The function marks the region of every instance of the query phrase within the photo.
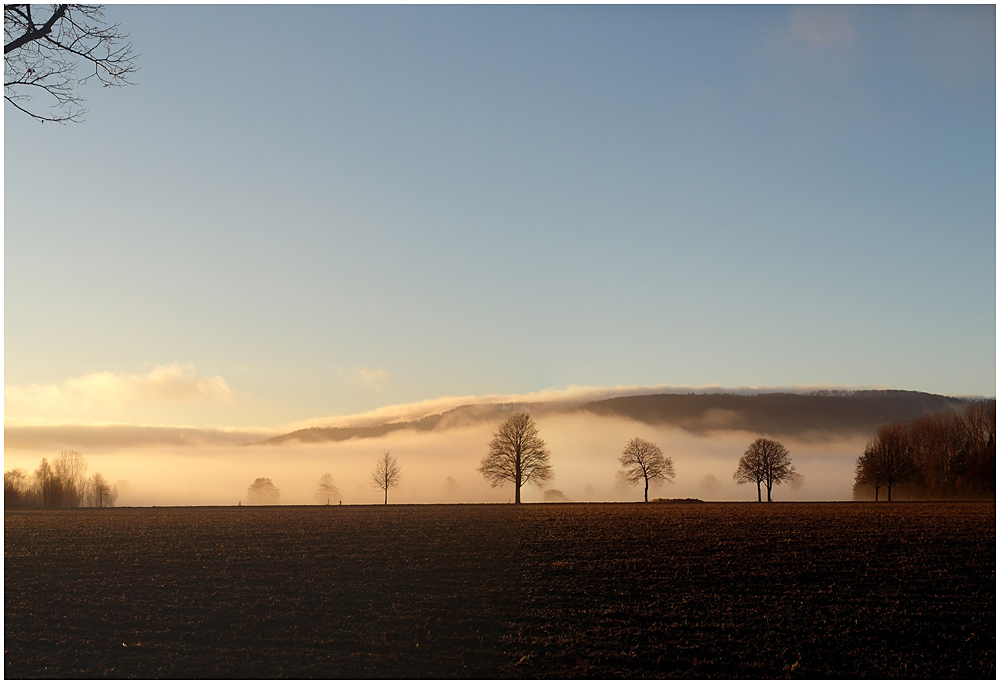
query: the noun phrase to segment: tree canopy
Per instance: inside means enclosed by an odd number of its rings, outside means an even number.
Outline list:
[[[384,490],[384,504],[387,505],[387,494],[389,488],[397,486],[401,480],[401,468],[395,458],[391,456],[389,452],[385,451],[382,457],[377,461],[375,469],[372,471],[370,481],[373,487]]]
[[[331,473],[324,473],[320,478],[315,496],[316,500],[321,503],[329,503],[335,499],[339,500],[340,496],[339,488],[334,483]]]
[[[532,419],[527,413],[519,412],[510,415],[501,423],[490,442],[487,455],[482,458],[479,470],[493,487],[509,482],[515,485],[515,504],[521,503],[520,492],[522,486],[531,483],[541,486],[554,476],[549,461],[550,455],[543,440],[539,436],[537,427]]]
[[[280,491],[269,478],[259,477],[248,487],[248,503],[261,505],[278,504],[280,497]]]
[[[664,456],[661,449],[655,444],[636,436],[628,442],[625,446],[619,460],[623,468],[623,476],[632,486],[644,481],[645,488],[644,495],[644,501],[648,502],[648,491],[650,482],[663,481],[672,482],[675,476],[672,459]]]
[[[758,438],[749,446],[740,460],[736,471],[733,477],[738,484],[757,483],[758,501],[761,501],[761,483],[765,485],[767,492],[767,501],[771,502],[772,487],[786,481],[800,479],[791,463],[788,451],[780,442],[766,438]]]

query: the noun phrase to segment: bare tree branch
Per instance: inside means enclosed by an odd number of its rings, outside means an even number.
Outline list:
[[[42,122],[80,121],[86,112],[82,105],[83,99],[75,89],[96,77],[104,87],[119,87],[133,84],[130,78],[139,70],[127,34],[122,34],[117,24],[109,25],[105,22],[102,5],[50,5],[48,17],[39,26],[33,17],[31,5],[5,5],[5,99],[21,111]],[[30,107],[27,103],[38,89],[43,91],[48,102],[48,114],[44,104]],[[81,61],[91,64],[93,72],[76,79],[76,68]]]
[[[27,6],[27,13],[20,12],[17,6],[10,6],[12,11],[26,19],[27,26],[27,30],[24,34],[10,42],[5,44],[5,55],[29,42],[40,39],[47,36],[52,30],[54,24],[65,15],[68,5],[58,5],[54,12],[42,27],[35,29],[30,16],[30,6]]]

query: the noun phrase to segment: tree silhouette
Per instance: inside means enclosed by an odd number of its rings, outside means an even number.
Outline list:
[[[43,457],[36,471],[31,475],[19,468],[4,472],[4,508],[70,508],[82,506],[114,506],[118,498],[118,487],[112,486],[99,472],[87,479],[86,474],[88,465],[86,459],[76,451],[64,451],[50,463],[48,459]]]
[[[105,478],[99,473],[95,473],[90,480],[90,491],[93,501],[93,505],[97,507],[103,507],[108,500],[110,495],[111,487]]]
[[[872,487],[875,493],[875,501],[878,501],[879,493],[880,489],[886,484],[884,477],[873,454],[867,449],[857,460],[855,472],[855,480],[856,484],[863,484]]]
[[[277,504],[280,497],[280,491],[272,482],[269,478],[258,477],[248,488],[248,494],[247,499],[249,504],[258,504],[262,505],[271,504]]]
[[[33,476],[34,488],[35,493],[40,497],[43,509],[53,507],[53,500],[55,496],[55,483],[54,474],[49,464],[47,459],[43,457]]]
[[[131,85],[130,77],[138,70],[131,44],[116,24],[108,25],[104,18],[102,5],[54,5],[6,4],[4,8],[5,30],[5,100],[17,109],[42,122],[80,121],[86,111],[81,107],[83,99],[74,88],[95,78],[105,87]],[[35,94],[47,96],[51,103],[48,115],[27,104]],[[77,64],[82,61],[94,71],[78,79],[75,75]]]
[[[320,478],[315,497],[320,503],[328,503],[333,499],[339,499],[340,495],[339,489],[334,485],[331,473],[325,473]]]
[[[370,481],[373,487],[384,490],[384,505],[387,505],[387,493],[389,488],[397,486],[401,479],[401,468],[395,458],[391,456],[388,451],[385,451],[383,456],[377,461],[375,469],[372,471]]]
[[[30,492],[30,481],[27,472],[20,468],[16,468],[4,472],[4,508],[20,508],[25,506]]]
[[[871,464],[871,469],[875,472],[887,489],[887,500],[892,501],[892,488],[910,480],[914,473],[914,465],[912,457],[907,426],[897,423],[880,427],[873,438],[866,446],[863,457]]]
[[[523,484],[533,483],[540,487],[554,476],[549,461],[549,453],[543,440],[539,437],[536,425],[527,413],[520,412],[509,415],[501,424],[491,440],[488,453],[482,460],[478,469],[490,483],[493,488],[507,481],[515,485],[515,504],[521,504],[520,491]]]
[[[863,489],[873,487],[877,501],[879,489],[906,485],[906,493],[911,497],[936,499],[959,498],[985,499],[996,498],[996,400],[978,400],[968,403],[962,411],[948,411],[922,416],[909,423],[895,423],[881,426],[858,459],[855,471],[855,496],[860,496]]]
[[[761,483],[765,485],[767,492],[767,501],[772,502],[771,491],[773,486],[798,477],[791,463],[787,449],[779,442],[765,438],[757,438],[747,449],[741,458],[733,477],[739,485],[752,482],[757,483],[758,501],[761,502]]]
[[[669,457],[665,457],[658,446],[636,436],[628,442],[624,448],[619,460],[623,468],[623,477],[633,486],[641,482],[645,482],[644,501],[648,503],[648,491],[650,481],[657,481],[664,480],[671,483],[675,476],[673,463]]]
[[[54,478],[57,483],[58,496],[62,500],[55,505],[61,507],[79,507],[85,492],[86,484],[86,472],[88,467],[86,459],[77,451],[63,451],[53,462],[53,468]]]

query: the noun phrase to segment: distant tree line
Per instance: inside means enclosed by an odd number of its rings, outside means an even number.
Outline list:
[[[87,460],[76,451],[64,451],[50,463],[43,457],[38,468],[32,475],[22,469],[17,468],[4,472],[4,509],[50,508],[113,507],[119,498],[118,485],[112,485],[100,472],[87,477]]]
[[[947,412],[928,415],[907,423],[894,423],[881,426],[856,463],[854,494],[855,499],[892,500],[894,492],[897,499],[995,499],[996,490],[996,400],[973,402],[960,412]]]

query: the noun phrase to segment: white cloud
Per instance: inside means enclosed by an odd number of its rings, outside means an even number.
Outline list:
[[[229,402],[234,394],[221,376],[199,377],[194,364],[175,362],[166,365],[157,366],[145,374],[117,374],[105,371],[68,379],[61,384],[31,385],[24,387],[5,385],[5,417],[54,416],[92,408],[117,407],[136,402],[170,404],[198,404],[202,402]]]

